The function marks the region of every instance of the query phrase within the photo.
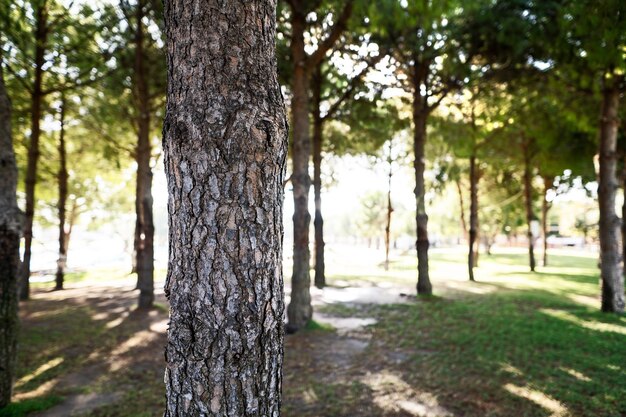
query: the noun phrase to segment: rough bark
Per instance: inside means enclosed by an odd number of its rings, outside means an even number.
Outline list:
[[[606,87],[603,92],[603,99],[600,126],[599,175],[598,197],[600,220],[599,228],[602,289],[602,311],[620,313],[624,311],[624,278],[620,269],[620,257],[618,231],[620,221],[615,210],[615,199],[618,186],[616,175],[616,152],[618,125],[619,121],[618,116],[620,94],[618,89],[613,87]]]
[[[531,225],[535,217],[533,211],[533,194],[532,185],[531,158],[528,146],[525,145],[523,150],[524,152],[524,174],[523,178],[524,186],[525,206],[527,225],[528,252],[529,256],[529,263],[530,271],[534,273],[536,266],[534,251],[534,247],[535,239],[532,232]]]
[[[469,281],[475,281],[474,273],[474,269],[477,265],[477,259],[476,255],[478,247],[478,186],[479,176],[476,165],[476,155],[472,154],[470,158],[470,171],[469,175],[470,179],[470,222],[468,248],[468,261]]]
[[[313,118],[313,179],[315,210],[314,219],[315,257],[315,272],[314,283],[317,288],[322,288],[326,285],[325,276],[325,269],[324,250],[325,244],[323,234],[323,219],[321,209],[321,170],[322,154],[323,132],[323,120],[320,112],[322,79],[321,68],[321,64],[317,66],[312,78]]]
[[[424,83],[426,79],[428,66],[424,64],[419,64],[416,59],[416,63],[413,67],[413,107],[414,141],[413,145],[414,157],[414,169],[416,182],[416,186],[414,192],[416,200],[416,224],[417,236],[416,245],[418,265],[418,274],[417,293],[427,295],[432,294],[432,287],[429,276],[428,254],[429,244],[428,233],[427,229],[428,219],[425,206],[425,184],[424,180],[425,164],[425,146],[427,138],[426,126],[428,114],[428,109],[427,98],[422,95],[420,86]]]
[[[25,300],[29,298],[30,294],[29,280],[30,276],[30,264],[32,252],[33,225],[35,206],[35,191],[37,179],[37,170],[40,153],[39,148],[39,142],[41,130],[40,124],[44,94],[42,86],[44,69],[43,69],[48,33],[47,21],[48,12],[44,1],[35,11],[36,17],[34,63],[34,79],[30,98],[31,104],[30,112],[31,120],[31,132],[28,146],[25,182],[25,196],[24,251],[23,261],[21,266],[20,293],[20,299]]]
[[[547,199],[548,192],[551,188],[554,181],[554,177],[543,176],[544,190],[542,202],[542,228],[543,250],[543,255],[542,263],[543,267],[548,266],[548,245],[547,241],[548,235],[548,214],[550,207],[550,203]]]
[[[165,290],[170,303],[170,323],[166,353],[166,416],[279,416],[283,346],[282,214],[287,134],[283,100],[277,78],[274,47],[276,0],[221,2],[214,0],[166,0],[165,7],[168,72],[167,110],[164,126],[164,153],[169,196],[169,264]]]
[[[65,118],[66,104],[64,96],[61,97],[60,118],[60,128],[58,149],[60,165],[57,175],[57,181],[59,197],[57,206],[59,223],[58,237],[59,249],[59,256],[57,262],[57,267],[55,283],[55,290],[63,290],[64,279],[67,257],[67,245],[66,240],[67,236],[66,227],[66,208],[68,192],[68,181],[67,158],[65,139]]]
[[[17,170],[11,134],[11,105],[5,88],[0,57],[0,410],[11,401],[12,383],[15,371],[18,324],[18,312],[17,288],[19,272],[19,244],[21,228],[21,215],[18,208],[16,199],[17,179]]]
[[[136,216],[135,249],[137,280],[137,288],[139,292],[138,307],[142,309],[152,308],[154,300],[154,236],[152,182],[150,130],[151,125],[150,118],[150,94],[146,77],[144,41],[145,35],[143,22],[145,2],[140,0],[136,6],[135,26],[135,46],[133,80],[134,94],[137,113],[137,145],[135,151],[135,156],[137,165],[136,184]]]

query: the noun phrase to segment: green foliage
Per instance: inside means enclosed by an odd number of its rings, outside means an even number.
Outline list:
[[[412,1],[379,0],[369,4],[369,15],[372,21],[371,28],[374,37],[392,46],[392,67],[395,71],[397,82],[408,92],[417,91],[422,99],[419,105],[425,109],[434,109],[448,93],[460,87],[466,80],[468,74],[470,57],[458,35],[463,32],[461,15],[463,11],[461,2],[453,1],[426,1],[422,2]]]
[[[499,0],[495,1],[477,1],[473,3],[475,7],[468,8],[464,14],[465,32],[462,39],[464,44],[473,58],[474,63],[480,65],[482,73],[493,79],[504,81],[513,80],[521,76],[534,77],[541,74],[543,68],[553,59],[551,45],[557,43],[559,37],[558,18],[563,2],[559,0],[545,0],[541,1],[525,0]]]
[[[30,124],[31,96],[35,94],[35,53],[37,26],[39,21],[44,35],[40,42],[43,49],[42,84],[40,93],[43,97],[43,118],[42,128],[45,134],[48,129],[46,121],[54,118],[54,103],[60,93],[69,93],[96,83],[104,77],[111,63],[107,44],[102,42],[100,35],[108,22],[102,18],[101,11],[85,3],[69,5],[64,2],[53,0],[43,2],[39,0],[25,0],[11,1],[3,0],[1,25],[3,62],[9,95],[13,103],[13,135],[16,146],[18,165],[22,172],[25,167],[26,144],[30,135]],[[49,151],[57,148],[43,135],[41,146],[42,161],[52,158]]]
[[[578,81],[578,86],[582,88],[598,86],[595,81],[607,76],[609,82],[624,82],[624,72],[626,68],[626,3],[619,0],[608,0],[600,2],[591,0],[566,0],[560,11],[559,17],[560,43],[556,44],[555,56],[559,67],[566,71],[566,75]]]
[[[126,165],[134,156],[139,111],[136,85],[138,77],[144,78],[150,99],[150,138],[154,148],[160,143],[160,139],[165,108],[166,77],[166,67],[164,45],[162,2],[144,0],[133,2],[123,0],[118,4],[106,6],[102,14],[109,23],[101,34],[103,42],[110,46],[111,65],[109,74],[98,83],[98,89],[85,97],[85,110],[83,114],[85,126],[101,142],[105,155],[117,161],[126,159]],[[136,74],[137,17],[140,13],[142,17],[143,74]]]
[[[357,154],[375,155],[386,141],[390,139],[407,125],[408,120],[401,117],[395,103],[389,101],[385,101],[377,95],[373,99],[362,97],[351,100],[339,112],[335,119],[327,124],[325,132],[329,151],[336,155]]]

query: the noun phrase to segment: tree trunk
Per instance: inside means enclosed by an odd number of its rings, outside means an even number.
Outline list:
[[[170,302],[170,322],[166,352],[166,416],[280,416],[283,340],[282,214],[287,134],[283,100],[277,78],[274,48],[276,1],[258,0],[242,2],[219,2],[215,0],[169,0],[164,3],[168,65],[167,111],[164,126],[164,153],[169,195],[168,205],[170,250],[168,272],[165,290]]]
[[[548,266],[548,254],[547,256],[548,245],[547,241],[548,235],[548,213],[550,208],[550,204],[547,199],[548,191],[552,186],[555,179],[551,177],[545,176],[543,177],[544,187],[544,193],[542,203],[542,227],[543,249],[543,258],[542,263],[543,267]]]
[[[323,121],[320,114],[321,94],[322,81],[321,64],[318,64],[312,78],[313,118],[313,159],[314,175],[313,179],[315,208],[314,222],[315,238],[315,276],[314,281],[317,288],[322,288],[326,285],[325,276],[325,271],[324,250],[325,244],[323,236],[323,219],[321,209],[321,171],[322,153],[323,131]]]
[[[530,161],[531,162],[530,152],[528,146],[524,145],[524,184],[525,206],[527,225],[527,229],[528,247],[530,271],[534,273],[536,265],[534,254],[534,237],[532,231],[531,224],[534,219],[532,193],[532,177]]]
[[[46,50],[47,37],[48,33],[47,20],[48,15],[45,2],[36,11],[35,45],[34,66],[34,81],[32,87],[30,116],[31,114],[31,126],[30,141],[28,147],[25,187],[26,204],[24,230],[24,255],[21,267],[20,300],[27,300],[30,295],[30,288],[29,283],[33,233],[33,225],[35,206],[35,190],[37,178],[37,168],[40,152],[39,153],[40,123],[44,93],[42,89],[44,57]]]
[[[21,215],[18,208],[16,195],[17,183],[17,170],[11,134],[11,104],[5,87],[2,69],[2,60],[0,55],[0,410],[11,402],[13,376],[15,372],[18,324],[18,310],[17,289],[19,273],[19,249],[21,226]]]
[[[71,207],[69,217],[66,221],[66,229],[64,241],[65,249],[65,253],[68,254],[69,252],[69,246],[74,226],[76,222],[78,215],[78,209],[77,204],[75,199],[74,199]],[[67,261],[67,255],[66,258]]]
[[[310,182],[309,171],[309,162],[311,151],[309,128],[308,77],[305,64],[306,58],[304,36],[306,25],[305,15],[294,9],[292,16],[291,54],[293,63],[291,111],[292,121],[292,171],[291,180],[293,188],[294,208],[293,222],[294,231],[293,271],[291,283],[291,299],[287,311],[288,322],[287,331],[294,332],[303,327],[309,322],[312,316],[312,311],[310,291],[310,271],[309,234],[310,216],[308,207]]]
[[[146,76],[144,44],[144,29],[142,21],[144,14],[144,1],[139,1],[136,8],[134,79],[134,91],[137,110],[137,125],[138,139],[135,153],[137,165],[136,190],[136,259],[137,287],[140,292],[137,306],[142,309],[152,308],[154,300],[154,237],[152,185],[150,129],[150,96]]]
[[[602,296],[602,311],[620,313],[624,311],[624,278],[620,269],[620,263],[621,259],[619,249],[618,229],[620,221],[615,210],[615,199],[618,186],[616,176],[616,150],[618,126],[618,115],[620,94],[617,88],[606,87],[603,91],[603,98],[600,128],[599,169],[599,178],[598,195],[600,219],[599,230],[601,262]]]
[[[622,206],[621,228],[622,248],[622,273],[626,280],[626,268],[623,263],[626,262],[626,156],[625,154],[622,176],[622,184],[624,199]],[[584,238],[584,242],[583,246],[585,246],[587,241],[587,229],[586,225],[583,229]]]
[[[455,182],[459,196],[460,214],[461,225],[464,237],[469,242],[469,234],[466,220],[465,215],[465,207],[463,194],[460,180],[456,179]]]
[[[426,98],[421,96],[421,86],[426,78],[427,66],[418,64],[414,64],[414,68],[413,90],[414,88],[413,107],[414,137],[413,151],[414,149],[414,166],[416,185],[414,192],[416,200],[416,222],[417,236],[416,245],[418,265],[418,273],[417,294],[432,295],[432,287],[429,276],[428,254],[429,242],[427,228],[428,218],[425,207],[425,184],[424,180],[425,162],[425,147],[427,136],[426,127],[428,112]]]
[[[390,236],[391,218],[393,210],[391,199],[391,189],[393,172],[392,159],[392,139],[390,139],[389,144],[389,151],[388,162],[389,166],[388,177],[387,207],[386,221],[385,232],[385,261],[384,268],[387,272],[389,268]]]
[[[60,119],[60,129],[58,149],[60,165],[57,175],[57,179],[59,198],[57,208],[58,208],[59,228],[58,240],[59,244],[59,256],[57,262],[57,267],[55,285],[55,290],[63,290],[64,278],[67,256],[67,245],[65,241],[67,236],[66,231],[66,205],[68,193],[68,176],[66,152],[65,137],[65,117],[66,105],[65,98],[62,94],[61,98]]]
[[[469,175],[470,179],[470,219],[468,261],[469,281],[475,281],[474,272],[474,268],[477,263],[476,255],[478,243],[478,185],[479,177],[476,165],[476,155],[472,154],[470,158],[470,171]]]
[[[137,209],[137,205],[135,205],[136,215],[135,228],[134,233],[133,248],[131,262],[131,274],[137,273],[137,249],[139,245],[140,237],[141,233],[140,232],[140,228],[137,215],[138,211]],[[135,288],[138,289],[138,287]]]

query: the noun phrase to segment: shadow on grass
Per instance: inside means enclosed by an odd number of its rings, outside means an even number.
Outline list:
[[[17,380],[15,385],[16,405],[36,400],[43,395],[62,396],[67,398],[84,393],[104,393],[132,386],[131,390],[124,391],[124,395],[130,397],[120,413],[104,415],[137,416],[149,409],[149,415],[156,415],[163,410],[162,379],[163,366],[162,352],[165,341],[164,329],[152,330],[154,323],[166,320],[167,316],[162,307],[149,311],[136,310],[136,293],[117,288],[101,288],[92,290],[74,290],[66,292],[46,293],[47,298],[37,297],[21,305],[22,327],[19,342]],[[47,407],[62,408],[64,404],[47,403]],[[71,415],[63,412],[56,415]]]
[[[399,346],[412,352],[427,351],[437,352],[431,357],[415,354],[403,365],[405,377],[417,387],[437,393],[443,405],[463,416],[499,415],[540,416],[570,412],[574,416],[608,416],[626,415],[626,349],[626,322],[618,317],[587,308],[543,290],[513,290],[502,293],[472,296],[451,302],[389,306],[380,308],[380,321],[375,327],[375,339],[388,346]]]
[[[42,411],[50,408],[62,401],[62,397],[56,396],[42,396],[40,397],[23,400],[9,404],[8,406],[0,409],[0,417],[22,417],[38,411]]]

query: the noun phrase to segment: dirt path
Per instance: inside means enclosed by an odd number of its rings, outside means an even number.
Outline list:
[[[134,311],[135,293],[130,286],[78,287],[60,292],[36,292],[31,301],[23,305],[21,311],[26,340],[37,340],[36,344],[29,344],[24,353],[25,369],[21,378],[28,380],[17,385],[16,400],[53,394],[62,396],[63,400],[54,407],[35,415],[39,417],[100,416],[162,416],[163,398],[162,375],[167,315],[166,302],[161,291],[157,296],[158,308],[145,313]],[[388,287],[367,286],[314,290],[313,299],[317,312],[314,320],[335,329],[310,330],[286,337],[284,375],[284,417],[363,416],[451,416],[449,412],[440,406],[432,395],[414,390],[402,378],[402,363],[410,358],[409,353],[373,342],[370,326],[376,322],[376,317],[367,317],[367,309],[374,303],[401,303],[409,300],[399,294],[407,289]],[[332,313],[336,307],[344,310],[341,314]],[[359,315],[351,316],[349,311],[359,311]],[[33,337],[41,331],[41,340]]]

